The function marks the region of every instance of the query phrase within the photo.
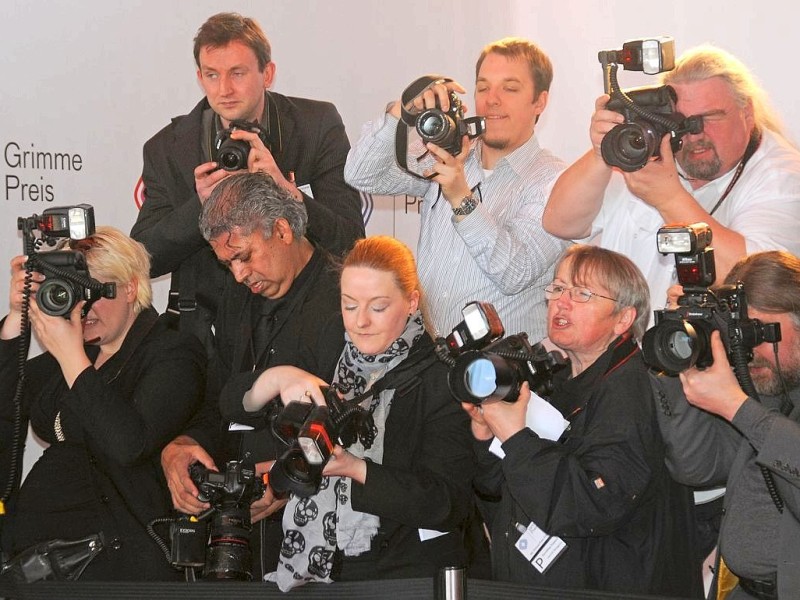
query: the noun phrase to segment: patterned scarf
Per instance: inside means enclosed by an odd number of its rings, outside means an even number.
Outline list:
[[[323,477],[319,491],[313,497],[301,498],[292,495],[285,509],[283,520],[284,537],[277,571],[274,575],[280,589],[284,592],[310,581],[329,583],[334,554],[337,547],[347,556],[356,556],[369,550],[380,525],[379,516],[353,510],[350,491],[353,483],[349,477]],[[346,391],[344,398],[349,400],[367,391],[384,375],[406,359],[413,345],[424,333],[422,314],[418,311],[409,318],[401,335],[381,354],[367,355],[360,352],[346,333],[346,344],[339,361],[334,383]],[[378,432],[372,447],[366,450],[359,441],[346,449],[355,456],[378,464],[382,464],[385,427],[395,389],[386,389],[373,398],[369,405]],[[272,580],[273,573],[265,578]]]

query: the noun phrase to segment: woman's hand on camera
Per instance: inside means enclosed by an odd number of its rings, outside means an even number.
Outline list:
[[[462,401],[461,406],[470,417],[471,419],[471,429],[474,438],[481,441],[486,441],[495,436],[483,417],[482,406]]]
[[[284,405],[292,401],[314,402],[320,405],[325,405],[325,399],[320,387],[328,385],[325,381],[301,369],[287,365],[268,368],[258,377],[251,388],[245,395],[243,399],[243,406],[246,411],[253,412],[260,410],[270,401],[279,396]]]
[[[74,306],[68,317],[64,316],[52,316],[44,313],[34,301],[31,305],[29,310],[32,330],[43,349],[48,352],[58,361],[67,384],[71,388],[75,380],[84,370],[92,364],[87,356],[83,346],[83,325],[81,321],[81,312],[85,302],[81,301]]]
[[[349,477],[355,481],[362,484],[366,483],[367,469],[367,465],[365,460],[357,457],[350,453],[339,445],[336,445],[330,458],[323,470],[323,476],[336,476]]]
[[[518,432],[526,427],[526,418],[527,408],[531,395],[529,384],[525,381],[521,387],[517,401],[511,403],[499,400],[484,401],[481,406],[483,419],[487,425],[500,442],[504,442]]]

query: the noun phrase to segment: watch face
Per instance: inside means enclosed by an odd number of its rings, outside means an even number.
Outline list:
[[[467,215],[474,211],[474,210],[477,207],[478,201],[471,195],[466,197],[462,200],[461,205],[457,208],[453,209],[454,214],[459,215]]]

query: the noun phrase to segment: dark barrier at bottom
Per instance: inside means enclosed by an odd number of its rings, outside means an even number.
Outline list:
[[[274,584],[230,582],[162,583],[146,582],[74,582],[60,583],[42,582],[26,585],[0,584],[0,599],[11,600],[92,600],[96,599],[133,600],[148,598],[183,600],[219,600],[223,599],[252,600],[276,599],[287,600],[315,599],[336,600],[367,600],[386,598],[394,600],[434,600],[434,583],[432,579],[406,579],[402,580],[378,580],[358,582],[343,582],[332,584],[310,584],[287,593],[280,592]],[[614,593],[545,589],[469,578],[466,587],[468,600],[611,600],[668,600],[662,596],[632,595]],[[686,600],[672,597],[671,600]]]

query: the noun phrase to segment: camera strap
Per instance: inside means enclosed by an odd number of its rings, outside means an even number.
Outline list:
[[[412,82],[403,92],[401,96],[401,118],[397,125],[395,140],[395,154],[398,165],[405,171],[417,178],[425,180],[429,179],[408,169],[407,161],[408,147],[408,130],[415,127],[416,115],[411,113],[408,108],[412,105],[413,100],[427,89],[435,84],[452,82],[453,79],[434,74],[430,74],[421,77]]]
[[[709,215],[713,215],[714,213],[728,196],[740,177],[747,163],[759,147],[762,138],[760,131],[754,130],[750,140],[742,158],[738,165],[733,177],[725,190],[713,208],[709,211]]]

